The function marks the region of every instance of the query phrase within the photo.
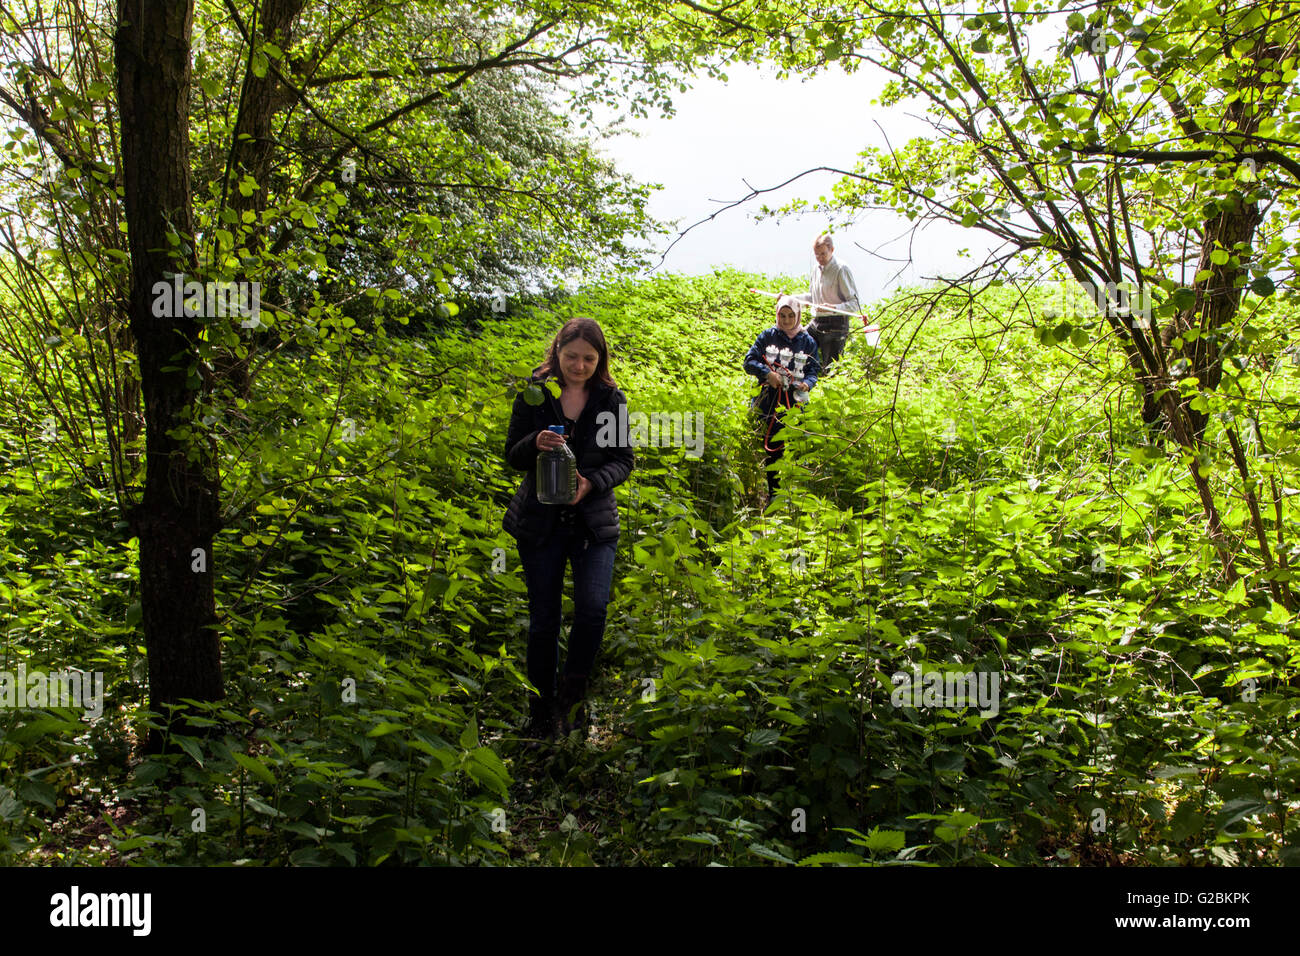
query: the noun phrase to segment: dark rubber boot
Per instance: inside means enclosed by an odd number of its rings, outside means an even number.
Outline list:
[[[561,732],[566,735],[576,730],[580,731],[585,736],[588,724],[587,708],[585,702],[588,674],[565,674],[561,676],[558,697],[558,716],[561,726]]]
[[[529,720],[520,733],[522,737],[530,739],[527,748],[534,749],[555,738],[559,729],[555,698],[537,696],[529,694]]]

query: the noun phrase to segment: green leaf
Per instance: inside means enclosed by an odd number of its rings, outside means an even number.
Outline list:
[[[52,811],[56,809],[57,794],[51,786],[43,781],[33,779],[29,777],[20,777],[17,782],[16,792],[21,799],[29,803],[37,803]]]
[[[1264,815],[1270,813],[1270,806],[1264,801],[1255,797],[1249,797],[1230,801],[1222,808],[1216,821],[1218,830],[1222,831],[1226,830],[1233,824],[1248,816]]]
[[[905,847],[905,835],[903,831],[873,829],[867,835],[857,834],[863,839],[850,839],[850,843],[866,847],[871,853],[892,852],[896,853]]]
[[[471,753],[465,763],[465,770],[476,782],[502,797],[507,797],[510,775],[499,757],[491,748],[481,747]]]
[[[749,852],[762,858],[786,864],[794,864],[797,862],[776,850],[769,848],[757,843],[751,843],[748,848]]]
[[[258,759],[242,753],[232,754],[237,764],[268,784],[275,785],[276,780],[272,772]]]
[[[1202,815],[1197,811],[1191,800],[1185,800],[1176,810],[1169,823],[1169,828],[1172,840],[1180,843],[1190,838],[1201,830],[1204,823]]]
[[[24,805],[9,788],[0,784],[0,819],[10,823],[21,819],[24,813]]]
[[[166,764],[156,760],[148,760],[136,767],[132,774],[132,778],[137,784],[146,785],[155,781],[166,775],[168,771]]]
[[[275,817],[283,817],[287,815],[280,811],[251,795],[245,795],[246,804],[254,811],[264,815]]]
[[[357,857],[355,849],[349,844],[337,841],[332,841],[324,844],[324,846],[332,850],[344,859],[350,866],[355,866],[357,862]]]
[[[472,750],[479,747],[479,734],[477,720],[473,719],[463,728],[459,737],[459,742],[461,747],[466,750]]]
[[[193,759],[198,766],[203,767],[202,753],[195,738],[177,735],[172,737],[171,740]]]
[[[30,722],[13,727],[7,732],[6,739],[11,742],[21,744],[32,744],[48,736],[54,735],[77,734],[84,732],[84,727],[79,721],[69,721],[55,716],[42,716]]]
[[[319,847],[304,847],[292,852],[289,857],[290,862],[296,866],[328,866],[332,862],[329,856]]]
[[[713,834],[705,832],[698,832],[679,837],[680,841],[712,846],[719,845],[721,842],[719,838]]]
[[[868,865],[864,858],[855,854],[846,852],[822,852],[805,857],[798,861],[799,866],[843,865],[856,866],[863,866]]]
[[[294,820],[280,824],[280,829],[304,836],[319,842],[324,834],[323,829],[314,826],[304,821],[298,820]]]
[[[1238,578],[1233,585],[1224,595],[1225,600],[1235,605],[1241,605],[1246,603],[1246,595],[1244,579]]]
[[[159,842],[159,838],[151,835],[143,835],[120,841],[112,841],[115,850],[120,853],[124,853],[145,846],[155,844]]]

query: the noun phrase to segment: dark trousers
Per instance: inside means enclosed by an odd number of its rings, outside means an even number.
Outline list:
[[[544,697],[555,697],[556,691],[559,634],[561,622],[562,592],[566,563],[573,569],[575,611],[564,669],[566,675],[589,674],[603,638],[616,548],[615,542],[597,543],[589,540],[582,525],[560,522],[555,533],[539,546],[518,546],[528,592],[530,613],[527,658],[528,677]]]
[[[784,455],[784,442],[777,439],[777,435],[784,427],[777,410],[785,407],[780,402],[780,393],[769,387],[765,387],[750,405],[755,415],[755,428],[760,447],[764,450],[765,474],[769,498],[779,489],[779,478],[770,467]]]
[[[779,490],[779,478],[776,473],[771,467],[774,463],[781,459],[784,453],[784,442],[776,442],[776,435],[784,427],[779,417],[773,415],[771,420],[772,424],[770,433],[767,432],[767,421],[763,421],[764,434],[768,435],[767,443],[773,450],[765,450],[765,474],[769,498]]]
[[[821,365],[824,370],[842,354],[849,334],[847,323],[841,326],[836,324],[825,327],[819,325],[820,319],[815,319],[806,329],[817,343]]]

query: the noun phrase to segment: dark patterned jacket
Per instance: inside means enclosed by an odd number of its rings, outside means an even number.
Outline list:
[[[636,462],[626,434],[619,435],[619,405],[626,405],[626,397],[620,390],[596,381],[589,386],[587,402],[571,432],[566,429],[567,441],[576,458],[579,473],[592,483],[592,488],[577,506],[543,505],[536,496],[537,433],[552,425],[566,424],[560,403],[543,384],[544,401],[539,406],[528,405],[521,393],[515,397],[505,448],[506,461],[514,468],[525,472],[521,485],[509,505],[503,523],[504,529],[522,544],[536,546],[552,534],[565,513],[580,520],[593,540],[604,543],[618,540],[619,522],[614,487],[627,479]],[[612,414],[599,419],[602,411]],[[609,428],[600,425],[613,421]]]
[[[799,330],[792,339],[776,325],[760,334],[749,350],[744,361],[744,369],[747,374],[755,376],[762,387],[760,392],[751,400],[751,408],[763,416],[771,415],[778,405],[778,391],[765,383],[770,370],[765,360],[765,349],[771,343],[779,348],[788,347],[794,352],[803,351],[810,356],[804,367],[804,382],[811,388],[815,386],[821,373],[821,365],[817,343],[805,329]]]

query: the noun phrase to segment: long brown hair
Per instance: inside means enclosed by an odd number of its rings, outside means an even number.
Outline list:
[[[611,387],[617,387],[608,370],[608,349],[603,331],[596,321],[588,317],[574,317],[567,321],[556,336],[550,348],[547,359],[537,371],[538,376],[553,374],[557,377],[561,385],[565,384],[559,357],[559,351],[575,339],[581,338],[595,348],[599,356],[597,366],[588,387],[593,379]]]

